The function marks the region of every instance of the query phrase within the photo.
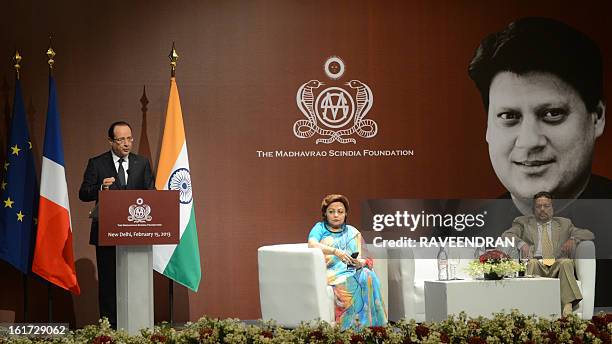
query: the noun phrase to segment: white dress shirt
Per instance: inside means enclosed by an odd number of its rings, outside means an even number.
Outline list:
[[[124,173],[126,184],[127,184],[129,176],[128,172],[129,164],[129,154],[123,158],[124,160],[123,165]],[[116,171],[118,172],[119,168],[119,161],[120,157],[118,157],[111,149],[111,152]]]

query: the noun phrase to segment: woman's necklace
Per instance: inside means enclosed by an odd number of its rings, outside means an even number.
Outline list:
[[[337,230],[334,228],[330,226],[325,222],[324,221],[324,225],[325,229],[326,229],[332,233],[337,234],[341,234],[339,238],[338,239],[338,245],[337,247],[342,249],[346,251],[348,248],[349,243],[348,236],[348,230],[345,229],[347,229],[346,224],[344,224]]]
[[[342,226],[339,228],[337,228],[337,229],[330,226],[325,222],[324,225],[327,230],[334,233],[340,233],[344,231],[344,228]]]

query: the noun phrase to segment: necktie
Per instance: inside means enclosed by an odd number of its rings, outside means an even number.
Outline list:
[[[541,225],[541,244],[543,259],[543,265],[550,266],[554,264],[555,260],[553,253],[553,247],[547,230],[548,224],[544,225]]]
[[[119,185],[122,187],[126,186],[126,182],[125,171],[123,167],[124,158],[121,158],[117,161],[119,162],[118,173]]]

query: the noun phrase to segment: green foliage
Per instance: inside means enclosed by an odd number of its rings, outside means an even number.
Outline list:
[[[46,338],[3,335],[0,339],[0,344],[36,344],[40,343],[61,344],[190,344],[210,343],[253,344],[297,343],[310,344],[376,344],[439,343],[600,343],[611,344],[612,322],[612,314],[598,314],[590,320],[584,320],[571,316],[552,320],[529,315],[524,315],[514,310],[510,313],[495,313],[489,318],[468,318],[464,312],[438,323],[417,323],[413,320],[404,320],[382,327],[370,327],[359,331],[349,330],[342,330],[337,326],[321,321],[303,323],[295,329],[285,329],[272,322],[263,322],[258,325],[247,325],[237,319],[227,319],[221,320],[204,317],[195,322],[185,324],[184,328],[177,330],[165,323],[150,329],[143,330],[137,335],[130,336],[124,331],[113,331],[106,319],[100,320],[99,325],[90,325],[65,335]]]

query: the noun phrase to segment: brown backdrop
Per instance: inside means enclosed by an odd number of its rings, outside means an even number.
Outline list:
[[[355,206],[351,219],[359,219],[359,202],[371,198],[493,198],[503,191],[490,166],[485,139],[485,116],[478,94],[466,74],[466,67],[480,39],[518,17],[535,15],[556,17],[582,30],[598,42],[607,61],[612,55],[608,26],[611,7],[608,2],[542,1],[379,1],[80,1],[43,2],[22,0],[3,3],[0,27],[0,107],[3,124],[14,84],[10,58],[16,46],[23,52],[23,88],[37,157],[41,155],[47,97],[46,49],[50,32],[56,52],[56,76],[63,130],[77,269],[83,293],[78,298],[55,288],[55,320],[68,320],[79,326],[94,322],[97,316],[97,287],[93,246],[88,245],[90,204],[79,202],[77,193],[88,158],[109,149],[104,135],[110,122],[121,119],[130,121],[139,137],[142,86],[146,84],[149,101],[148,128],[154,167],[157,163],[169,86],[168,54],[173,40],[180,55],[177,74],[190,156],[203,275],[199,293],[190,292],[179,286],[176,297],[176,321],[194,320],[203,315],[252,319],[260,317],[257,276],[257,247],[268,244],[304,241],[313,223],[319,218],[319,202],[323,195],[333,192],[345,193]],[[322,63],[333,54],[342,58],[347,66],[343,81],[358,79],[367,83],[374,93],[374,105],[368,117],[378,122],[379,134],[372,139],[359,139],[356,145],[316,145],[313,139],[297,139],[292,132],[293,122],[303,118],[295,103],[297,87],[311,79],[326,80]],[[414,149],[415,156],[398,158],[322,158],[258,159],[256,150],[366,149]],[[0,322],[23,319],[21,281],[14,269],[0,261]],[[46,320],[46,288],[37,278],[30,278],[30,311],[32,320]],[[612,177],[612,160],[602,147],[610,147],[612,136],[609,129],[598,142],[593,171]],[[166,282],[157,277],[156,320],[167,320]],[[2,155],[5,151],[6,124],[0,128]],[[609,67],[604,78],[612,85]]]

